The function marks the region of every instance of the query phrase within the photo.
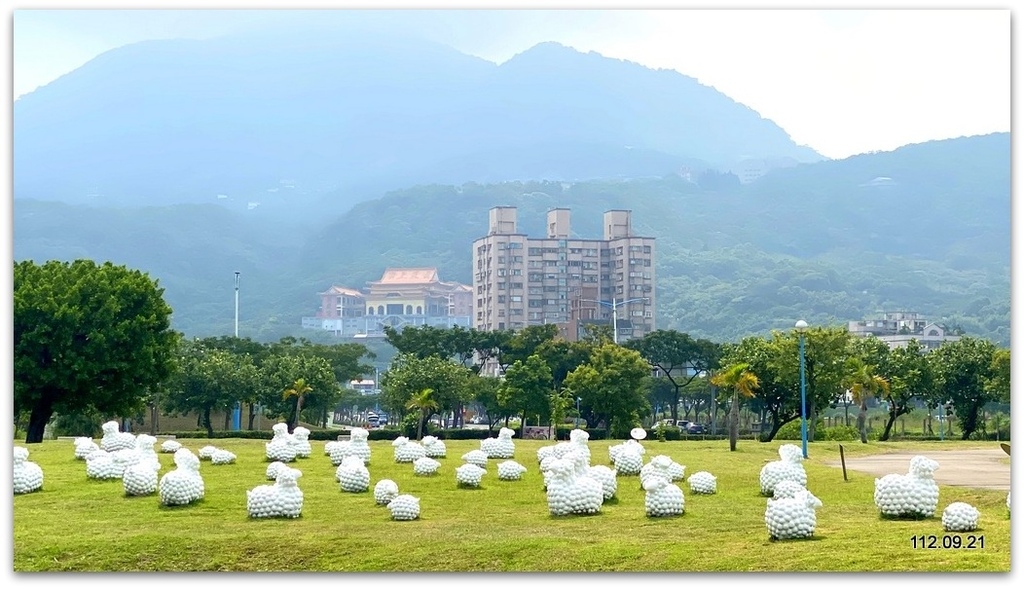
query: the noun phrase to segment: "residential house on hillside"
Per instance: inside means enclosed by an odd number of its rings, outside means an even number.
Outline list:
[[[461,283],[440,281],[436,268],[387,268],[379,281],[370,281],[364,291],[336,285],[319,294],[322,303],[316,317],[303,317],[302,328],[326,330],[339,337],[383,337],[385,325],[400,329],[408,325],[449,328],[455,325],[466,327],[471,326],[472,300],[472,288]]]
[[[925,350],[932,350],[937,348],[947,341],[954,341],[961,339],[959,335],[950,334],[945,326],[928,321],[918,313],[905,311],[883,313],[881,318],[868,319],[859,321],[849,321],[848,326],[849,333],[861,337],[873,336],[887,343],[891,349],[906,346],[910,340],[917,340]]]

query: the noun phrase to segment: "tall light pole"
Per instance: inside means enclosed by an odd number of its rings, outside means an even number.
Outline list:
[[[617,314],[617,309],[619,306],[635,302],[649,300],[648,296],[635,298],[621,301],[605,301],[590,299],[580,299],[581,302],[591,302],[603,305],[612,309],[613,319],[613,342],[618,345]]]
[[[239,295],[239,284],[240,272],[235,270],[235,287],[234,332],[234,337],[238,339]],[[241,400],[236,405],[233,411],[232,420],[233,429],[236,431],[240,430],[241,418]]]
[[[576,415],[575,428],[577,429],[579,428],[580,408],[581,397],[576,396]]]
[[[800,383],[801,399],[801,435],[803,458],[808,459],[807,440],[807,417],[806,394],[805,365],[804,333],[808,326],[807,322],[801,319],[795,325],[799,338]]]
[[[239,270],[234,272],[235,278],[235,294],[234,325],[234,337],[237,338],[238,336],[238,329],[239,307],[239,284],[240,274]]]

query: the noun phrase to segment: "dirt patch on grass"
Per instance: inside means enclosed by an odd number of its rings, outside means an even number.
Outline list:
[[[846,470],[868,473],[880,477],[886,474],[895,473],[903,474],[907,472],[911,458],[917,455],[924,455],[938,462],[940,467],[933,473],[937,484],[944,485],[1001,490],[1009,490],[1011,480],[1009,458],[1000,448],[991,449],[907,452],[880,454],[846,459]],[[832,461],[824,463],[841,469],[841,461]]]

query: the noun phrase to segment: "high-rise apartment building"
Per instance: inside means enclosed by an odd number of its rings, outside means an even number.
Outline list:
[[[557,324],[562,335],[569,340],[578,340],[586,323],[617,325],[616,339],[620,342],[655,330],[655,302],[654,238],[633,235],[629,210],[611,210],[604,213],[603,239],[585,239],[571,236],[569,209],[556,208],[547,212],[546,237],[532,238],[518,232],[516,207],[494,207],[489,211],[489,233],[473,242],[473,326],[479,330],[520,329],[530,325]]]

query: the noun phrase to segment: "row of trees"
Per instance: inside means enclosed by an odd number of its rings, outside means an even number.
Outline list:
[[[53,415],[131,416],[161,408],[177,413],[194,412],[212,436],[211,414],[247,404],[249,429],[259,408],[294,427],[300,417],[321,424],[345,394],[339,384],[373,371],[360,359],[373,356],[360,344],[319,344],[288,337],[270,345],[232,337],[188,340],[170,328],[170,310],[156,281],[125,267],[82,261],[14,264],[14,418],[28,418],[26,442],[42,441],[43,428]],[[396,415],[408,414],[422,426],[434,414],[450,415],[457,426],[468,403],[486,412],[491,425],[517,417],[524,423],[559,423],[574,404],[589,427],[607,426],[613,435],[623,435],[659,406],[668,406],[672,415],[730,404],[735,411],[742,402],[771,425],[761,438],[770,441],[782,426],[801,416],[798,338],[796,332],[775,332],[769,337],[747,337],[736,343],[716,343],[673,330],[659,330],[617,346],[608,326],[597,326],[577,343],[560,339],[555,325],[538,325],[515,331],[482,332],[473,329],[418,327],[386,331],[386,340],[399,352],[382,379],[382,404]],[[979,414],[989,401],[1009,401],[1010,355],[986,340],[964,337],[928,353],[915,343],[893,350],[877,339],[853,337],[843,328],[823,327],[807,330],[805,343],[807,403],[811,440],[819,408],[837,404],[860,404],[861,427],[869,398],[883,400],[890,413],[881,438],[887,439],[895,420],[921,402],[930,407],[948,403],[957,414],[965,440],[978,428]],[[492,369],[504,377],[489,378]]]

